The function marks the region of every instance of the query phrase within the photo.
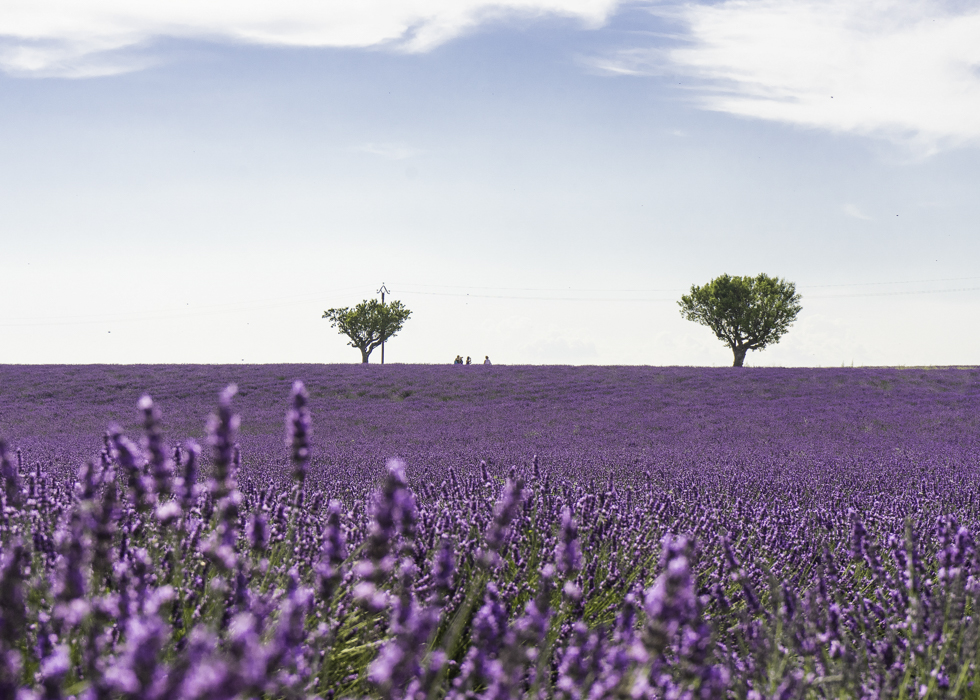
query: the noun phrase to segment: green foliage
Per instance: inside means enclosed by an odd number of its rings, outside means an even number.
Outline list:
[[[324,312],[322,317],[331,321],[331,325],[350,338],[349,345],[361,351],[363,363],[367,363],[372,351],[400,331],[411,313],[400,301],[384,303],[373,299],[364,301],[352,308],[348,307],[330,309]]]
[[[793,283],[763,274],[753,277],[734,277],[724,274],[702,286],[692,285],[690,293],[682,296],[678,303],[684,318],[709,327],[715,335],[732,349],[734,356],[734,366],[742,366],[747,350],[760,350],[777,342],[787,331],[801,310],[801,296],[797,294]]]

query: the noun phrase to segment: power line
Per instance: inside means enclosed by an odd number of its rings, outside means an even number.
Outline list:
[[[599,292],[615,293],[666,292],[673,293],[687,291],[688,287],[684,289],[676,288],[662,289],[644,288],[618,288],[612,289],[563,287],[559,288],[524,287],[473,286],[469,285],[441,285],[422,283],[424,284],[414,284],[398,285],[401,289],[416,287],[442,289],[474,289],[478,290],[554,292]],[[973,280],[980,279],[980,275],[967,277],[941,278],[911,280],[812,285],[799,285],[802,289],[813,288],[849,287],[928,283],[939,282]]]
[[[334,294],[363,288],[363,286],[341,288],[314,293],[204,305],[198,305],[182,309],[162,309],[131,314],[85,314],[62,316],[47,316],[0,319],[0,327],[70,326],[75,325],[112,324],[190,318],[234,312],[272,309],[292,306],[298,301],[322,300],[325,294]]]
[[[511,291],[533,291],[542,292],[546,291],[565,292],[613,292],[624,293],[647,292],[675,292],[679,290],[675,288],[667,289],[574,289],[570,287],[552,288],[526,287],[499,287],[456,285],[410,284],[399,287],[421,287],[441,289],[469,289],[488,290]]]
[[[958,281],[980,279],[980,276],[973,276],[969,277],[942,278],[923,280],[915,280],[891,282],[875,282],[863,283],[843,284],[821,285],[806,285],[807,287],[816,288],[841,287],[874,286],[896,284],[913,284],[952,281]]]
[[[526,300],[559,301],[588,301],[617,302],[637,302],[676,301],[672,298],[655,299],[645,298],[627,298],[597,297],[567,297],[510,295],[492,295],[461,293],[408,291],[403,291],[402,294],[411,295],[419,295],[476,298]]]
[[[869,293],[816,296],[810,296],[809,299],[825,299],[842,298],[863,297],[884,296],[905,295],[928,294],[933,294],[951,292],[976,291],[980,290],[980,287],[967,287],[960,288],[933,290],[923,290]]]
[[[402,294],[411,295],[416,294],[436,296],[495,299],[596,302],[676,302],[677,298],[639,298],[633,297],[625,298],[603,297],[570,297],[491,295],[460,293],[407,291]],[[932,290],[916,290],[889,292],[873,292],[846,294],[820,295],[804,295],[803,299],[823,299],[905,295],[932,294],[954,292],[977,291],[980,287],[964,287],[959,288]],[[832,287],[836,285],[826,285],[823,287]]]
[[[28,317],[0,319],[0,327],[27,327],[114,324],[191,318],[224,313],[263,310],[291,306],[300,301],[322,300],[325,295],[366,289],[361,285],[301,294],[201,305],[183,309],[165,309],[125,315],[104,314]],[[682,293],[687,290],[675,289],[609,289],[513,287],[498,287],[424,284],[420,285],[406,285],[408,289],[398,287],[400,294],[464,298],[530,301],[640,303],[676,302],[678,298],[558,296],[543,296],[471,293],[463,291],[451,292],[412,290],[412,286],[445,289],[530,292],[561,292],[574,294],[659,292]],[[823,295],[804,294],[804,299],[826,299],[952,293],[980,291],[980,287],[960,287],[943,289],[878,292],[865,292]],[[908,284],[919,284],[980,279],[975,276],[902,281],[802,286],[802,290]]]

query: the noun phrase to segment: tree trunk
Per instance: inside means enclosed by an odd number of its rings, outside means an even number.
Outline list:
[[[742,367],[748,350],[748,348],[744,347],[734,347],[733,350],[734,356],[733,367]]]
[[[369,357],[371,350],[364,348],[359,348],[361,352],[362,356],[362,363],[369,363]]]

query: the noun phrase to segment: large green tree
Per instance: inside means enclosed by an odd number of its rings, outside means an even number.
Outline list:
[[[361,351],[362,363],[368,363],[372,351],[400,331],[412,312],[398,301],[393,301],[386,303],[373,299],[364,301],[352,308],[348,307],[330,309],[324,312],[322,318],[330,319],[331,325],[350,338],[349,344]]]
[[[709,327],[717,337],[730,347],[734,355],[733,366],[742,367],[748,350],[760,350],[777,342],[787,331],[801,310],[801,296],[797,294],[793,283],[761,274],[755,277],[735,277],[724,274],[701,286],[692,286],[689,294],[683,295],[678,303],[683,317]]]

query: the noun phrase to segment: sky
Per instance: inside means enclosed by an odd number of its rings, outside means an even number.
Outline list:
[[[980,6],[953,0],[717,0],[710,2],[583,0],[210,0],[0,0],[0,363],[347,363],[361,359],[321,314],[375,296],[382,285],[414,312],[403,330],[385,346],[387,363],[450,363],[457,354],[502,364],[730,365],[732,353],[710,330],[681,318],[676,300],[720,274],[779,276],[796,284],[804,310],[780,343],[746,357],[746,366],[979,365],[980,345]]]

